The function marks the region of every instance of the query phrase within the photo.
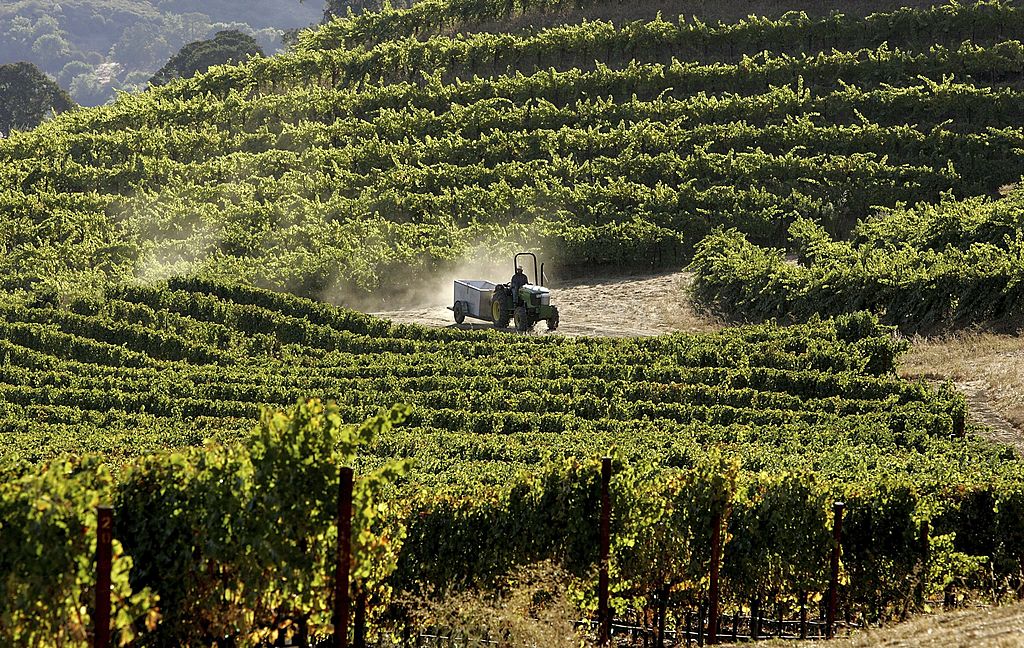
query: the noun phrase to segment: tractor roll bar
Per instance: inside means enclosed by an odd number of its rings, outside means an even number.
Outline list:
[[[518,259],[522,256],[527,256],[532,258],[533,263],[534,281],[534,285],[538,285],[543,286],[543,274],[538,272],[538,263],[536,255],[531,252],[520,252],[514,256],[514,261],[513,274],[516,268],[520,267]]]

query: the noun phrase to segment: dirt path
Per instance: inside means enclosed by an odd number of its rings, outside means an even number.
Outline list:
[[[864,648],[873,647],[896,648],[1024,648],[1024,605],[1018,604],[1009,606],[958,611],[932,615],[922,615],[912,620],[890,628],[865,631],[827,642],[828,648]],[[820,646],[822,642],[785,642],[776,640],[762,645],[779,647],[804,648],[815,645]]]
[[[935,380],[952,380],[967,398],[972,421],[986,426],[985,437],[1012,447],[1024,458],[1024,337],[989,333],[963,333],[947,339],[916,340],[900,371],[905,377]]]
[[[968,402],[968,411],[970,419],[974,422],[987,427],[984,436],[991,440],[1013,447],[1019,457],[1024,457],[1024,431],[1016,428],[1001,414],[991,405],[988,386],[984,381],[956,382],[957,388],[964,394]]]
[[[681,272],[621,278],[590,278],[583,280],[565,281],[552,285],[552,303],[559,308],[561,324],[557,334],[572,336],[595,336],[618,337],[649,336],[681,331],[694,332],[717,330],[721,324],[695,313],[687,296],[692,275]],[[487,329],[492,326],[488,323],[467,321],[461,326],[454,324],[452,313],[447,308],[451,303],[438,301],[400,310],[372,313],[399,323],[413,323],[442,327]],[[548,334],[543,323],[538,325],[536,334]]]

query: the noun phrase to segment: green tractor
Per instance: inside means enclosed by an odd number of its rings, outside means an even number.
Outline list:
[[[539,270],[536,254],[524,252],[515,255],[513,264],[514,272],[513,279],[510,283],[496,285],[490,302],[491,318],[496,329],[508,328],[510,321],[514,321],[516,330],[522,332],[531,331],[538,321],[546,321],[548,330],[553,331],[557,329],[559,324],[559,313],[557,308],[550,304],[550,291],[544,287],[544,265],[540,265]],[[529,282],[527,273],[521,272],[520,257],[532,258],[534,282]]]

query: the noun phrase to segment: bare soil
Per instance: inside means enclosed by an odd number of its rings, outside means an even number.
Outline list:
[[[552,285],[552,303],[559,308],[560,328],[553,334],[571,336],[637,337],[679,332],[703,332],[717,330],[723,324],[694,312],[688,291],[693,278],[688,272],[673,273],[628,277],[602,277],[562,281]],[[372,313],[399,323],[413,323],[431,326],[470,329],[484,329],[493,327],[490,323],[467,319],[463,325],[456,325],[449,309],[451,297],[448,293],[447,300],[441,296],[422,304],[399,310]],[[549,334],[544,323],[538,323],[534,334]]]
[[[921,615],[910,621],[889,628],[868,630],[855,633],[851,636],[827,642],[828,648],[866,648],[871,647],[896,648],[1024,648],[1024,605],[1018,604],[1009,606],[958,611],[939,614],[929,614]],[[773,641],[763,645],[781,647],[795,648],[824,645],[820,642],[790,642]]]
[[[912,351],[904,360],[901,372],[906,377],[953,381],[968,399],[970,416],[977,423],[987,426],[986,436],[996,441],[1014,447],[1020,456],[1024,456],[1024,336],[1012,335],[976,332],[940,339],[915,339]]]

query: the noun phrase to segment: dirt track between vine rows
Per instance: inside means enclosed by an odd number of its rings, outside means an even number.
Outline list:
[[[552,303],[558,307],[561,323],[556,334],[570,336],[595,336],[618,337],[650,336],[682,331],[687,332],[713,331],[720,327],[719,323],[696,314],[689,300],[688,291],[692,277],[688,272],[613,278],[592,278],[560,282],[552,286]],[[441,296],[434,301],[398,310],[378,312],[372,314],[400,323],[413,323],[431,326],[470,329],[488,329],[492,324],[468,319],[461,325],[455,324],[452,313],[447,307],[451,306],[450,288],[447,302]],[[539,323],[534,334],[549,335],[543,323]]]
[[[1017,604],[1003,607],[994,607],[921,615],[911,620],[892,627],[858,632],[849,637],[839,638],[824,644],[820,642],[798,642],[777,640],[761,644],[766,647],[808,648],[814,646],[827,645],[832,648],[1024,648],[1024,605]]]

